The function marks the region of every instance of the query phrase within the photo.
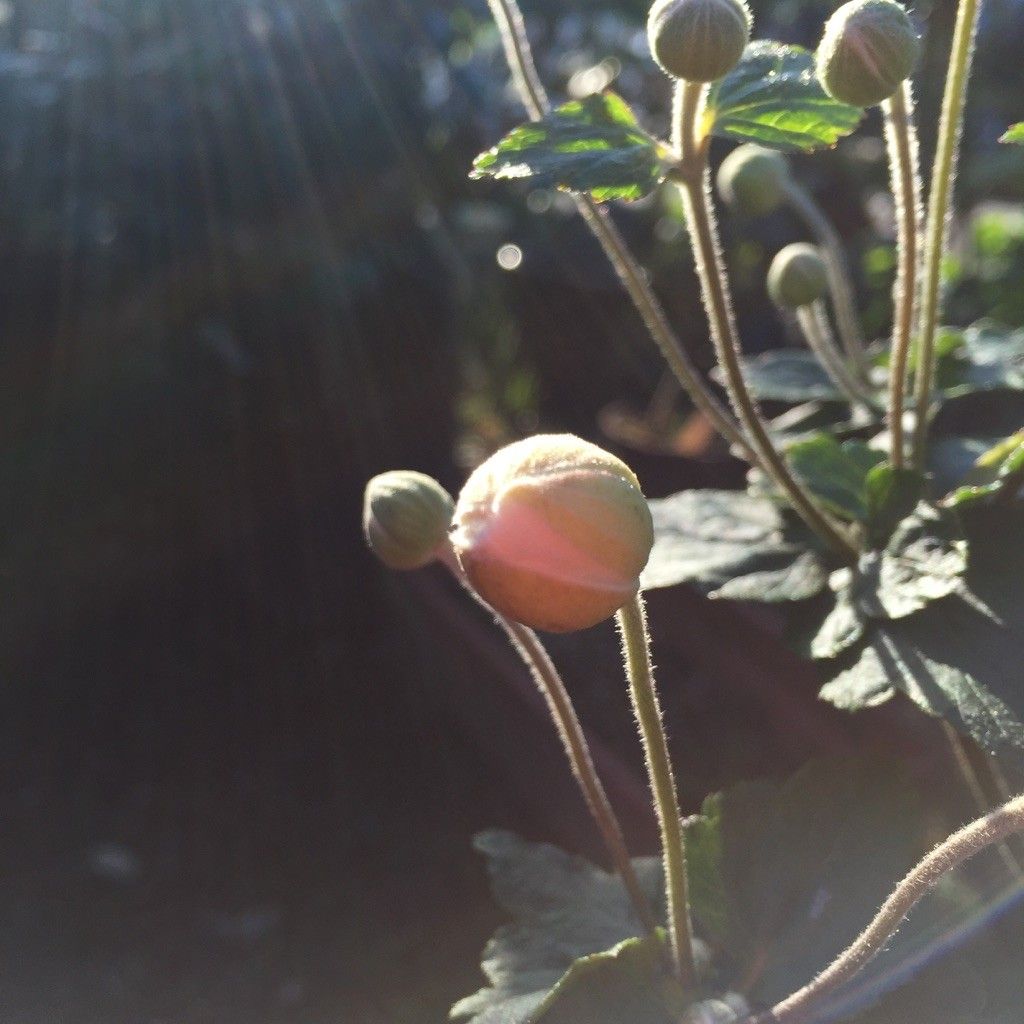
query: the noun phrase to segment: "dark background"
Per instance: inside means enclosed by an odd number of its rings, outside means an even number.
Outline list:
[[[528,681],[496,632],[439,571],[391,576],[365,554],[359,531],[360,492],[368,475],[395,466],[427,470],[455,491],[470,464],[499,443],[535,429],[575,429],[629,458],[652,496],[692,485],[740,485],[743,471],[671,402],[669,444],[625,444],[623,430],[658,391],[662,368],[598,252],[560,196],[466,181],[469,161],[519,118],[483,3],[418,0],[37,0],[0,3],[0,594],[0,1020],[29,1024],[428,1024],[479,983],[476,954],[498,920],[469,838],[496,824],[600,858],[600,850]],[[818,706],[811,672],[783,647],[771,617],[679,592],[656,595],[652,608],[665,702],[687,809],[730,778],[787,771],[812,754],[863,744],[866,725]],[[643,59],[641,3],[528,3],[543,73],[556,94],[611,79],[655,128],[664,124],[667,85]],[[1022,6],[995,0],[987,7],[962,185],[965,205],[1019,202],[1024,185],[1020,155],[996,147],[997,134],[1024,115]],[[636,850],[653,850],[654,838],[610,626],[555,643]],[[870,329],[884,330],[892,247],[863,208],[885,180],[870,121],[864,140],[798,165],[849,238]],[[988,206],[958,236],[951,313],[962,320],[992,308],[1007,322],[1023,322],[1024,231],[1019,210]],[[706,336],[677,210],[666,196],[617,213],[697,358],[707,364]],[[726,225],[749,347],[764,348],[786,340],[763,296],[763,260],[796,229],[782,215],[758,225]],[[760,33],[813,45],[828,7],[791,1],[758,5]],[[933,26],[921,82],[922,124],[933,125],[952,4],[916,11]],[[912,754],[926,747],[927,725],[908,726],[895,711],[873,719],[880,742]],[[515,272],[499,270],[494,253],[508,243],[523,253]]]

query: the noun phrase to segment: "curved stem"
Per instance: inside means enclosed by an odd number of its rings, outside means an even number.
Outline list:
[[[861,335],[847,260],[841,238],[809,191],[791,177],[785,185],[787,201],[814,237],[825,257],[829,289],[841,343],[847,355],[861,376],[866,375],[868,363]]]
[[[897,469],[904,467],[905,453],[903,419],[909,357],[916,301],[920,212],[920,180],[918,168],[918,146],[913,120],[913,96],[911,83],[908,79],[882,106],[885,122],[885,134],[888,148],[893,192],[896,204],[898,269],[894,290],[893,334],[889,372],[889,397],[887,415],[890,434],[890,462]]]
[[[670,940],[679,982],[688,990],[692,990],[696,980],[691,922],[690,918],[684,833],[659,702],[655,688],[643,598],[638,593],[616,616],[622,640],[625,667],[630,686],[630,692],[642,739],[649,778],[660,827],[663,851]]]
[[[874,398],[864,385],[853,376],[835,342],[823,303],[819,300],[796,310],[796,319],[808,346],[825,368],[831,379],[852,404],[874,408]]]
[[[491,614],[525,664],[545,701],[582,794],[643,928],[650,933],[656,932],[658,924],[650,903],[641,886],[628,851],[620,824],[595,767],[590,748],[570,695],[559,672],[539,638],[532,629],[504,617],[488,605],[475,591],[463,572],[450,546],[446,545],[439,554],[440,559],[473,598]]]
[[[695,262],[713,340],[733,407],[758,456],[761,466],[785,495],[792,507],[832,550],[849,563],[857,559],[857,548],[839,525],[832,521],[793,474],[771,438],[759,408],[747,389],[741,366],[741,350],[734,319],[714,216],[705,146],[695,136],[693,120],[678,127],[683,156],[678,175]],[[683,97],[678,109],[696,120],[696,108]],[[683,94],[695,92],[693,83],[682,83]]]
[[[913,444],[913,461],[919,469],[923,464],[935,370],[935,340],[940,312],[940,289],[941,269],[945,248],[966,94],[980,9],[980,0],[960,0],[955,27],[939,125],[938,142],[930,181],[921,304],[918,337],[918,357],[915,378],[915,418]]]
[[[730,444],[738,447],[753,462],[756,457],[742,431],[728,411],[710,390],[676,334],[643,269],[639,264],[607,211],[588,196],[576,196],[576,207],[599,243],[667,364],[695,405]],[[499,29],[505,54],[522,101],[531,120],[539,120],[550,110],[550,104],[534,63],[521,12],[515,0],[488,0],[492,14]]]
[[[922,859],[897,886],[870,923],[852,944],[809,984],[785,999],[757,1019],[758,1024],[799,1024],[809,1019],[823,1000],[858,974],[886,945],[915,905],[936,886],[945,875],[982,851],[1005,840],[1008,836],[1024,830],[1024,795],[1010,801],[995,811],[967,825],[940,844]]]

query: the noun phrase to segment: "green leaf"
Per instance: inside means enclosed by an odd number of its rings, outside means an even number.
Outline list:
[[[661,937],[628,939],[607,951],[589,955],[577,960],[542,1003],[530,1020],[530,1024],[668,1024],[677,1024],[686,1007],[678,986],[666,973],[664,956],[667,947]]]
[[[715,597],[740,600],[781,601],[803,600],[824,589],[828,573],[818,556],[792,528],[776,505],[769,500],[734,491],[692,490],[650,502],[655,532],[654,548],[640,581],[645,590],[691,582]]]
[[[895,467],[887,463],[874,466],[866,475],[864,490],[867,509],[866,521],[869,542],[873,548],[885,544],[899,523],[913,511],[924,491],[925,481],[923,476],[915,470]]]
[[[536,187],[554,187],[574,193],[589,193],[599,202],[613,199],[636,200],[650,193],[664,180],[670,161],[669,151],[644,131],[623,99],[611,92],[565,103],[538,121],[521,125],[508,134],[493,148],[477,157],[470,176],[474,178],[518,179],[527,177]]]
[[[970,564],[962,581],[946,579],[946,584],[958,583],[953,593],[913,614],[891,620],[874,620],[852,655],[835,662],[821,696],[842,709],[855,710],[876,705],[901,692],[929,714],[944,717],[991,752],[1007,753],[1024,750],[1024,673],[1024,603],[1019,599],[1024,570],[1024,512],[1018,507],[1003,508],[969,507],[965,520],[971,556]],[[944,586],[941,574],[927,586]]]
[[[817,400],[841,402],[845,400],[816,357],[808,351],[793,349],[780,349],[742,359],[743,374],[749,391],[756,399],[798,403]],[[717,382],[723,383],[720,369],[716,368],[711,375]]]
[[[896,765],[839,760],[811,763],[784,783],[748,782],[706,800],[700,817],[686,821],[692,911],[697,932],[711,944],[720,990],[739,989],[755,1004],[770,1005],[809,981],[860,931],[872,913],[928,845],[927,821],[905,772]]]
[[[995,445],[978,457],[971,471],[965,478],[965,485],[960,487],[950,496],[949,504],[960,505],[998,496],[1008,487],[1020,485],[1020,479],[1024,472],[1024,431],[1020,431]]]
[[[739,65],[722,80],[711,86],[706,105],[713,135],[757,143],[778,149],[808,151],[833,145],[856,128],[862,118],[862,111],[834,100],[825,93],[816,76],[813,54],[803,48],[771,41],[760,41],[749,44]]]
[[[607,950],[644,932],[619,877],[602,871],[586,861],[545,844],[531,844],[508,832],[486,832],[477,837],[475,846],[487,856],[493,891],[499,904],[513,918],[513,923],[500,929],[486,946],[482,966],[489,986],[455,1004],[451,1016],[469,1018],[472,1024],[525,1024],[578,958]],[[639,858],[633,863],[654,908],[664,903],[661,866],[657,858]]]
[[[839,443],[830,435],[822,433],[797,442],[786,449],[787,459],[794,473],[807,488],[832,512],[847,519],[864,522],[870,517],[866,480],[869,472],[884,460],[884,454],[870,447],[863,441],[852,439]]]
[[[1020,145],[1024,145],[1024,122],[1020,122],[1010,127],[1001,137],[999,141],[1003,143],[1011,143]]]

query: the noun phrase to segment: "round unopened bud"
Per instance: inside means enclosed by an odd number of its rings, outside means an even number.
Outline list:
[[[739,63],[750,37],[751,15],[743,0],[656,0],[650,11],[648,21],[648,36],[652,55],[662,69],[675,78],[695,82],[711,82],[722,78]]]
[[[445,542],[454,511],[454,500],[442,486],[427,475],[412,471],[389,471],[374,477],[367,483],[364,494],[363,526],[367,544],[382,562],[393,569],[408,570],[420,568],[434,561]]]
[[[827,23],[816,56],[818,76],[826,91],[837,100],[858,107],[874,106],[892,96],[913,70],[920,52],[920,42],[912,22],[903,7],[892,0],[852,0],[836,10]]]
[[[512,444],[493,455],[472,473],[458,499],[451,543],[472,586],[497,612],[526,625],[553,632],[568,632],[589,627],[612,615],[635,595],[654,540],[651,514],[636,477],[622,461],[598,447],[571,435],[540,435]]]
[[[743,216],[750,217],[765,216],[779,207],[784,200],[789,172],[788,162],[781,153],[752,144],[744,144],[732,151],[722,163],[717,176],[718,191],[724,202]]]
[[[826,263],[819,250],[814,246],[807,243],[795,243],[785,247],[776,255],[769,269],[767,280],[769,295],[776,304],[785,308],[795,309],[812,303],[822,298],[827,293],[828,283]]]

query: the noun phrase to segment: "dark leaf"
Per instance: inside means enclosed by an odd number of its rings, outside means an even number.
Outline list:
[[[744,377],[749,391],[756,399],[800,403],[814,400],[843,401],[843,397],[824,369],[812,353],[795,349],[781,349],[742,359]],[[712,373],[713,378],[721,384],[722,380],[721,372],[717,368]]]
[[[711,87],[707,102],[708,116],[713,118],[713,135],[753,142],[778,149],[808,151],[833,145],[856,128],[862,118],[862,111],[834,100],[825,93],[816,76],[813,54],[799,47],[770,41],[757,41],[749,45],[739,65],[722,80]]]
[[[473,178],[529,178],[534,186],[559,188],[574,193],[589,193],[598,201],[617,199],[636,200],[650,193],[664,180],[669,164],[668,150],[642,130],[625,101],[612,92],[567,102],[539,121],[527,123],[514,129],[493,148],[476,158],[471,174]]]
[[[1013,330],[989,321],[981,321],[965,329],[963,333],[964,343],[954,354],[956,371],[955,382],[947,389],[955,392],[964,390],[1024,389],[1024,329]]]
[[[827,573],[821,561],[800,536],[791,536],[784,515],[772,501],[739,492],[695,489],[650,502],[655,528],[655,544],[640,583],[647,590],[687,583],[695,584],[716,597],[769,601],[794,601],[812,596],[824,589]]]
[[[855,710],[880,703],[901,691],[926,712],[944,717],[991,752],[1024,750],[1024,603],[1020,598],[1024,567],[1024,513],[1018,508],[971,508],[967,520],[971,559],[963,583],[940,574],[926,585],[930,587],[957,586],[950,596],[931,602],[921,611],[898,619],[873,621],[852,658],[834,663],[830,679],[821,692],[823,698],[844,709]],[[915,601],[913,590],[900,596]]]

